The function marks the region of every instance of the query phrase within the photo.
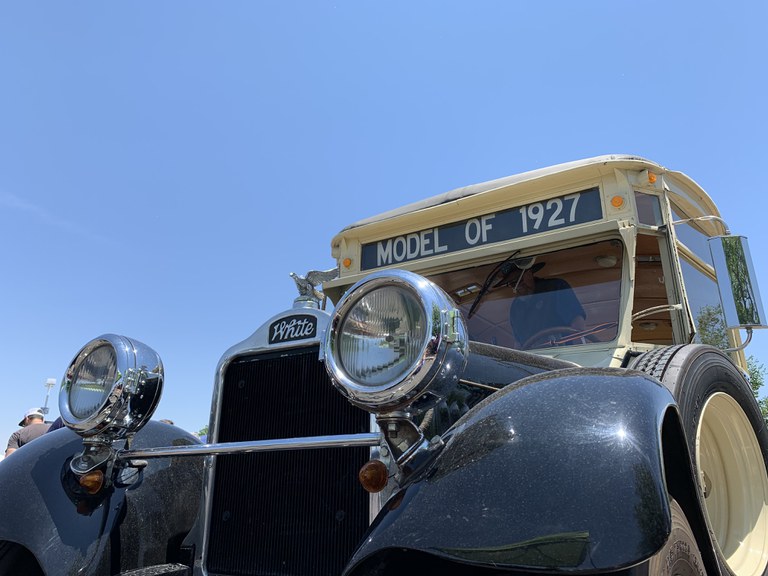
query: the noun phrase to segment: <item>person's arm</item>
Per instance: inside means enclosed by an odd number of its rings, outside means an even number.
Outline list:
[[[19,431],[13,433],[9,439],[5,453],[5,457],[7,457],[13,452],[20,447],[19,440]]]

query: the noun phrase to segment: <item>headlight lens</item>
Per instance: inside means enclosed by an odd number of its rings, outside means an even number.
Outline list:
[[[108,396],[115,382],[116,372],[116,355],[114,349],[109,345],[99,345],[76,367],[72,377],[72,383],[69,395],[69,404],[72,414],[77,418],[86,418],[99,409]]]
[[[420,359],[427,330],[425,312],[415,294],[399,286],[385,286],[365,294],[353,305],[340,323],[338,355],[341,366],[350,377],[364,386],[378,386],[399,378],[409,370]]]
[[[59,407],[63,423],[79,434],[87,437],[101,435],[107,440],[116,440],[135,433],[150,419],[160,399],[164,374],[162,362],[158,354],[139,341],[112,334],[107,334],[93,340],[81,349],[70,364],[63,378],[59,398]]]
[[[439,397],[441,390],[456,381],[465,364],[467,350],[466,331],[462,318],[450,299],[440,288],[417,274],[399,270],[374,273],[351,288],[340,301],[331,319],[325,345],[326,366],[333,383],[354,403],[372,411],[383,412],[398,409],[418,399],[429,389],[433,398]]]

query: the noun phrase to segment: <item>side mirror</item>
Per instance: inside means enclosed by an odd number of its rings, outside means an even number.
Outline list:
[[[708,240],[717,278],[717,282],[726,325],[728,329],[766,328],[766,318],[763,309],[746,237],[729,235],[712,237]]]

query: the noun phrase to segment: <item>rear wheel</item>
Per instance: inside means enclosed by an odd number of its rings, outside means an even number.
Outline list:
[[[701,500],[704,505],[721,564],[732,574],[740,576],[765,576],[768,572],[768,473],[766,467],[766,455],[768,451],[768,435],[763,418],[750,387],[742,375],[725,354],[709,346],[691,345],[659,349],[642,356],[631,366],[657,377],[670,390],[678,403],[689,448],[695,464]]]

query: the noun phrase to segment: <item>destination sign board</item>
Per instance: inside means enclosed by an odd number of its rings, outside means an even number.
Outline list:
[[[601,219],[602,212],[599,188],[595,187],[590,189],[444,225],[398,236],[363,245],[361,251],[361,270],[368,270],[459,251],[576,225]]]

